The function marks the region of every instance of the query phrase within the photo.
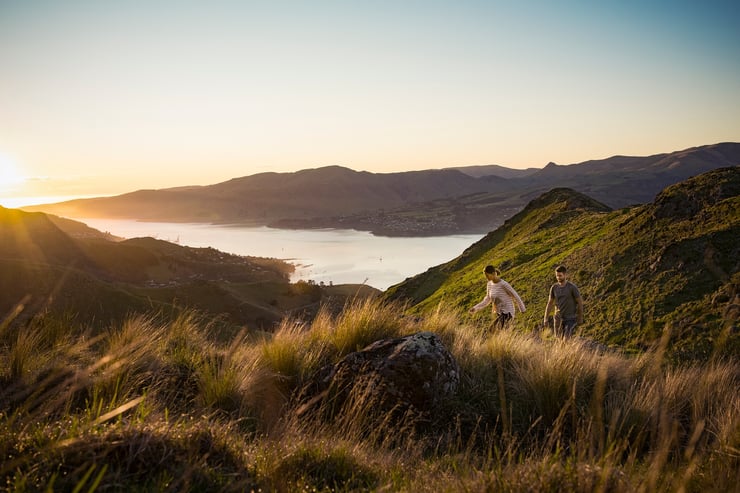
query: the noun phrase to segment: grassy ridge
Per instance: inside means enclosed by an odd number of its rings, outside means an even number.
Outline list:
[[[224,340],[211,322],[188,313],[169,324],[138,316],[94,337],[71,326],[38,323],[22,331],[0,324],[0,441],[2,489],[9,491],[69,490],[160,491],[625,491],[732,491],[740,477],[740,399],[736,391],[740,382],[739,362],[724,360],[667,368],[659,350],[634,357],[598,352],[579,342],[540,341],[515,332],[502,332],[486,338],[478,325],[460,321],[455,313],[440,308],[422,319],[399,316],[399,306],[368,300],[355,302],[335,317],[325,310],[309,324],[286,319],[275,334],[246,332]],[[412,420],[389,422],[360,406],[329,422],[298,414],[291,397],[317,369],[379,338],[403,335],[426,329],[439,334],[462,368],[459,394],[444,405],[439,421],[422,427]]]
[[[569,267],[571,280],[580,288],[586,307],[586,324],[581,327],[581,335],[609,345],[637,351],[656,345],[666,333],[669,337],[670,354],[676,359],[706,358],[714,351],[717,341],[723,340],[725,354],[740,355],[740,337],[735,327],[736,319],[730,312],[740,294],[740,276],[738,266],[740,253],[740,168],[734,167],[714,171],[668,188],[651,204],[613,211],[572,190],[555,189],[533,201],[522,211],[450,262],[433,268],[388,290],[385,296],[391,300],[407,300],[411,313],[427,314],[440,306],[456,311],[465,319],[467,309],[483,297],[485,281],[481,273],[486,264],[498,265],[503,272],[502,277],[513,285],[527,305],[527,312],[517,315],[518,328],[528,332],[541,324],[549,286],[554,282],[553,267],[562,263]],[[478,318],[488,315],[482,311]]]

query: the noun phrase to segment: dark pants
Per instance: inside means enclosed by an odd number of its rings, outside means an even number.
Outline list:
[[[513,318],[512,314],[508,313],[499,313],[497,317],[493,323],[493,330],[508,328]]]
[[[573,336],[577,322],[577,318],[562,318],[556,315],[554,319],[554,332],[556,336],[563,338],[569,338]]]

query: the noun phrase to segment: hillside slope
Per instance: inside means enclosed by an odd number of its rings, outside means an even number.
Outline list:
[[[513,285],[525,301],[527,312],[517,315],[518,329],[531,330],[541,324],[549,287],[554,281],[553,268],[563,263],[571,270],[571,278],[580,288],[586,307],[586,321],[580,334],[606,344],[632,349],[640,349],[655,344],[667,329],[671,334],[671,352],[678,357],[708,357],[717,342],[734,355],[740,354],[737,325],[740,297],[740,167],[715,170],[667,188],[650,204],[612,211],[588,197],[568,189],[555,189],[534,200],[522,211],[448,263],[437,266],[389,289],[385,295],[388,299],[406,299],[412,312],[423,313],[433,310],[440,304],[459,309],[462,315],[484,296],[485,282],[482,272],[486,263],[500,266],[503,278]]]
[[[19,325],[39,315],[60,319],[74,319],[81,323],[102,327],[135,314],[153,314],[166,317],[175,316],[185,308],[194,308],[214,318],[219,316],[227,324],[245,325],[255,328],[269,328],[289,313],[312,310],[331,297],[346,298],[339,287],[323,287],[288,283],[293,266],[280,260],[232,255],[210,248],[190,248],[151,238],[137,238],[114,242],[110,236],[76,222],[38,213],[31,213],[0,207],[0,324],[7,320]],[[372,288],[366,288],[360,293],[359,288],[352,291],[356,294],[371,294]]]

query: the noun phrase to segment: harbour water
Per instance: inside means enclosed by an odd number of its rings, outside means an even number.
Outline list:
[[[225,252],[242,255],[277,258],[287,261],[297,266],[291,281],[302,280],[338,284],[365,284],[383,290],[431,267],[448,261],[456,257],[484,235],[472,234],[431,237],[384,237],[353,230],[290,230],[261,227],[251,227],[182,223],[143,222],[131,220],[77,218],[91,227],[124,238],[144,237],[148,236],[192,247],[212,247]]]

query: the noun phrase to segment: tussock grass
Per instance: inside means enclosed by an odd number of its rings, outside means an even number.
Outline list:
[[[380,339],[398,337],[403,327],[399,315],[401,309],[394,303],[381,303],[371,298],[366,298],[353,301],[337,318],[324,335],[337,351],[337,355],[343,356],[351,352],[356,351]]]
[[[214,322],[188,312],[171,324],[144,317],[132,318],[92,338],[80,327],[70,327],[66,334],[54,323],[35,320],[25,328],[0,330],[0,474],[4,491],[105,491],[477,491],[736,491],[740,480],[740,361],[731,358],[681,365],[665,362],[660,349],[634,357],[600,349],[580,340],[537,339],[517,331],[488,333],[440,307],[423,318],[403,316],[403,307],[375,300],[353,301],[337,317],[324,310],[309,324],[288,319],[273,333],[243,332],[226,341]],[[368,394],[354,393],[339,413],[300,414],[295,396],[317,371],[376,340],[421,331],[437,332],[462,369],[458,394],[443,404],[433,422],[419,426],[418,417],[379,410]]]
[[[293,446],[287,446],[288,450],[281,450],[281,454],[271,460],[265,469],[264,474],[268,488],[277,491],[364,491],[376,488],[379,484],[379,474],[372,468],[367,456],[355,447],[341,442],[329,444],[325,442],[305,438]]]

